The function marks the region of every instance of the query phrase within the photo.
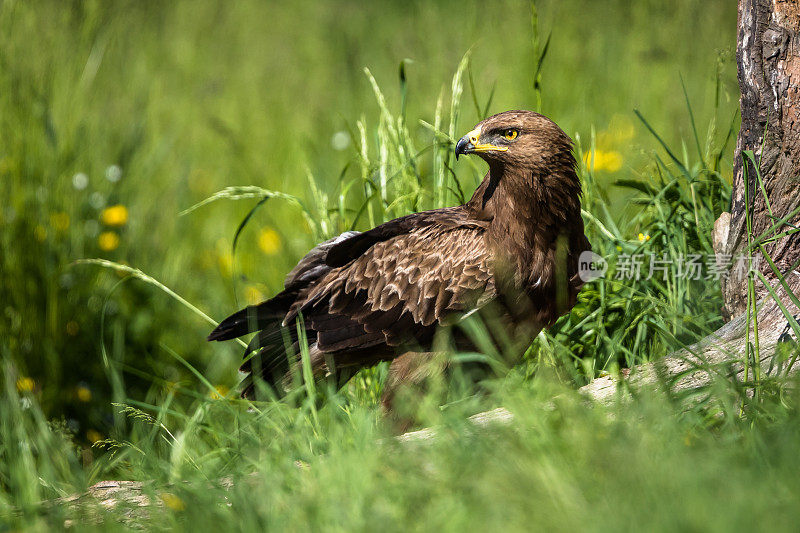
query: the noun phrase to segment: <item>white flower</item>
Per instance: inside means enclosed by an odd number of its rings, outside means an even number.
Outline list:
[[[349,146],[350,142],[350,137],[348,133],[344,131],[338,131],[333,135],[331,140],[331,144],[334,149],[339,151],[344,150]]]
[[[99,192],[95,192],[90,195],[89,200],[90,205],[95,209],[100,209],[104,207],[106,203],[106,200],[103,194]]]
[[[80,172],[75,174],[72,179],[73,187],[77,190],[84,190],[88,185],[88,176],[84,173]]]
[[[122,172],[121,168],[117,165],[112,165],[107,168],[105,174],[106,179],[110,182],[114,183],[119,181],[122,176]]]

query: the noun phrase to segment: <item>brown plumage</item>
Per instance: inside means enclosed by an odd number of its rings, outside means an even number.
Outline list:
[[[291,374],[287,353],[299,353],[296,320],[302,314],[310,349],[312,367],[317,377],[333,374],[341,386],[359,369],[393,358],[410,350],[430,350],[436,329],[456,321],[466,313],[492,302],[510,326],[522,326],[529,338],[571,308],[582,283],[577,275],[578,254],[591,248],[584,235],[580,209],[580,183],[576,174],[571,140],[557,125],[542,115],[527,111],[510,111],[487,118],[457,143],[456,155],[476,153],[490,165],[488,173],[467,204],[407,215],[362,233],[348,232],[314,247],[287,276],[284,290],[268,301],[242,310],[223,321],[209,336],[209,340],[227,340],[257,331],[244,356],[257,352],[241,369],[262,378],[280,392],[288,385]],[[410,356],[398,358],[390,371],[390,382],[396,385],[413,372]],[[247,382],[242,395],[253,396],[253,379]]]

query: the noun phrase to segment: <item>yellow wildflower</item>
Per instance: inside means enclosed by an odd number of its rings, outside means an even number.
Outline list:
[[[220,271],[225,276],[229,276],[233,271],[233,257],[230,243],[225,238],[221,238],[216,241],[215,247],[216,249],[216,257]]]
[[[106,231],[101,233],[98,237],[98,245],[102,251],[112,251],[116,249],[119,245],[120,241],[118,234],[112,231]]]
[[[115,227],[124,226],[128,220],[128,210],[124,205],[118,204],[105,208],[101,213],[100,219],[105,225]]]
[[[224,252],[219,255],[218,260],[220,270],[225,276],[229,276],[232,272],[233,264],[233,255],[229,252]]]
[[[213,399],[222,399],[226,396],[229,391],[228,387],[221,385],[216,386],[214,391],[211,391],[210,396]]]
[[[16,387],[19,392],[31,392],[34,390],[35,384],[34,380],[29,377],[20,377],[16,382]]]
[[[614,145],[618,146],[628,141],[634,137],[635,131],[633,122],[626,115],[615,115],[611,120],[608,128],[597,135],[597,145],[606,147]]]
[[[44,226],[40,225],[37,225],[34,230],[34,235],[37,241],[42,242],[46,241],[47,235],[47,230]]]
[[[88,440],[93,444],[102,439],[103,435],[98,431],[94,429],[89,429],[86,434],[87,440]]]
[[[272,228],[266,227],[261,230],[258,237],[258,246],[266,255],[274,255],[280,250],[281,244],[281,239],[279,234]]]
[[[616,172],[621,168],[623,160],[622,156],[619,151],[611,150],[607,151],[603,150],[595,150],[584,153],[584,162],[592,170],[603,170],[611,172]]]
[[[63,232],[67,230],[69,226],[70,219],[69,215],[65,212],[58,212],[50,215],[50,224],[55,230],[59,232]]]
[[[648,235],[644,234],[640,232],[638,235],[638,239],[640,242],[644,242],[645,241],[650,240],[651,237]]]
[[[185,504],[181,498],[174,494],[165,492],[161,494],[161,499],[166,507],[174,511],[183,511],[185,508]]]
[[[83,385],[81,385],[76,388],[76,396],[79,401],[84,402],[89,402],[92,398],[92,393],[90,389]]]
[[[257,287],[252,285],[248,285],[245,289],[245,298],[249,305],[258,304],[265,300],[265,296]]]

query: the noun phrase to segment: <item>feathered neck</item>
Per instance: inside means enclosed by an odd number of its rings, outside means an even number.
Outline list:
[[[502,239],[508,228],[514,229],[512,236],[526,235],[526,240],[515,243],[526,247],[539,240],[535,236],[562,228],[580,218],[580,202],[581,188],[579,180],[572,165],[564,165],[557,170],[546,172],[498,164],[491,164],[489,172],[465,206],[472,216],[488,222],[494,236]]]
[[[583,250],[575,250],[583,238],[583,226],[580,211],[580,182],[574,170],[574,160],[565,161],[554,170],[548,171],[497,164],[490,165],[490,170],[465,207],[475,218],[488,222],[486,236],[489,246],[493,248],[498,259],[498,268],[507,269],[517,288],[539,287],[553,277],[556,242],[560,236],[564,236],[572,254],[579,253]]]

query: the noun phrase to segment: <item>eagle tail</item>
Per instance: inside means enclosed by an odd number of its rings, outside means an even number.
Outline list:
[[[296,295],[285,290],[269,300],[257,305],[249,306],[231,315],[222,321],[207,337],[207,341],[222,341],[237,338],[251,332],[263,329],[272,322],[283,320],[296,296]]]
[[[241,384],[242,390],[241,395],[246,398],[255,399],[255,389],[256,381],[260,381],[270,386],[277,398],[283,396],[289,383],[291,363],[299,352],[298,334],[295,327],[283,327],[282,322],[297,296],[296,292],[287,290],[260,304],[246,307],[223,320],[206,338],[210,341],[224,341],[240,337],[249,333],[256,332],[248,344],[240,371],[247,374]]]
[[[291,328],[283,328],[279,322],[274,322],[269,324],[252,338],[247,348],[244,356],[245,360],[239,370],[247,375],[240,385],[242,387],[241,396],[250,399],[255,399],[255,379],[256,375],[265,383],[270,386],[277,397],[281,397],[286,392],[287,378],[291,376],[290,371],[292,363],[296,358],[295,354],[299,352],[299,345],[296,332]],[[257,352],[254,356],[248,357],[252,352]]]

